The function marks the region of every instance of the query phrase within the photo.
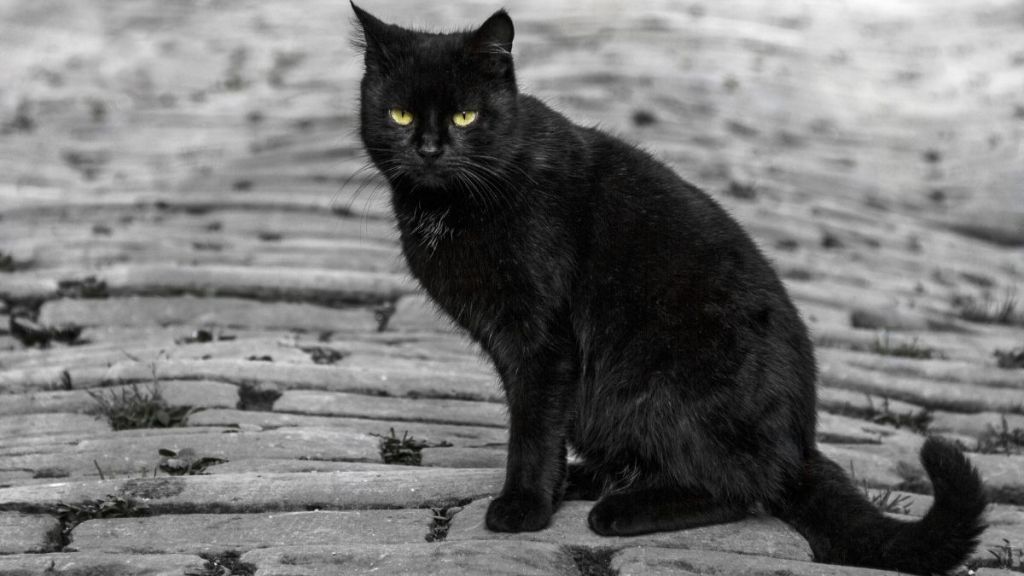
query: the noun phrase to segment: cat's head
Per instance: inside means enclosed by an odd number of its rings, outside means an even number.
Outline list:
[[[422,194],[478,191],[497,188],[501,181],[500,168],[510,157],[517,116],[517,92],[511,51],[514,29],[510,17],[501,9],[475,30],[451,33],[431,33],[411,30],[383,22],[352,3],[361,28],[366,70],[361,85],[361,135],[369,156],[397,190],[415,190]]]

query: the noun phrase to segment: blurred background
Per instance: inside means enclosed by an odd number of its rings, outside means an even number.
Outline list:
[[[816,202],[849,210],[875,222],[874,212],[898,212],[926,224],[947,226],[1008,245],[1024,245],[1024,2],[1017,0],[884,0],[672,2],[526,1],[504,3],[517,23],[515,51],[522,86],[581,123],[599,125],[645,146],[700,186],[751,202],[740,211],[784,201],[789,208]],[[355,189],[370,172],[348,180],[362,163],[354,122],[360,60],[351,47],[351,9],[344,1],[103,1],[7,0],[0,5],[0,164],[0,199],[8,209],[55,201],[84,209],[102,197],[146,202],[195,198],[318,203],[357,211],[383,201],[384,193],[353,204]],[[367,0],[364,7],[386,20],[435,30],[475,26],[502,4],[472,1],[438,3]],[[97,263],[117,257],[100,249],[53,254],[40,244],[32,251],[15,242],[5,250],[39,265]],[[814,233],[789,222],[756,218],[761,226],[782,228],[798,236]]]
[[[582,124],[596,124],[641,144],[713,194],[742,201],[735,212],[766,239],[814,243],[832,223],[806,211],[807,205],[845,214],[834,223],[856,242],[911,242],[894,234],[908,219],[923,227],[915,237],[936,264],[948,262],[949,248],[927,240],[935,226],[1014,247],[1024,244],[1024,7],[1020,0],[889,0],[658,2],[523,0],[505,4],[517,23],[515,51],[522,86]],[[7,0],[0,4],[0,205],[7,212],[58,204],[72,211],[59,231],[24,218],[5,222],[4,251],[36,267],[101,265],[124,258],[128,247],[116,239],[133,228],[105,209],[111,203],[141,207],[162,203],[300,204],[357,212],[387,210],[372,170],[352,176],[364,162],[354,130],[360,59],[349,44],[353,34],[350,6],[344,1],[103,1]],[[437,3],[367,0],[364,7],[387,21],[428,28],[453,29],[477,25],[501,4],[471,1]],[[999,282],[1016,279],[995,260],[977,262]],[[212,257],[169,248],[158,256],[188,262]],[[61,242],[89,219],[99,225],[70,246]]]

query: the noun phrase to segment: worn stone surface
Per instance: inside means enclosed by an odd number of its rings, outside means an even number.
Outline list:
[[[978,437],[1003,431],[1003,423],[1005,419],[1007,431],[1011,432],[1016,429],[1024,429],[1024,415],[993,412],[983,412],[967,414],[944,411],[934,411],[928,427],[930,432],[941,433],[955,433]]]
[[[818,419],[817,438],[819,442],[842,444],[859,444],[863,443],[874,444],[881,443],[883,437],[895,432],[895,430],[885,426],[867,424],[864,420],[836,415],[826,412],[819,412]]]
[[[463,335],[432,332],[418,332],[398,333],[385,331],[367,335],[358,341],[347,337],[343,334],[336,338],[332,335],[329,340],[332,344],[344,346],[355,354],[360,353],[380,358],[404,358],[422,360],[465,362],[471,359],[484,365],[488,365],[479,346]]]
[[[491,575],[502,576],[575,576],[577,569],[571,557],[559,544],[522,541],[498,542],[467,541],[432,544],[378,545],[347,545],[335,547],[309,546],[255,550],[245,554],[241,560],[257,565],[261,576],[322,576],[368,574],[385,574],[397,576],[413,576],[425,574],[441,574],[455,576]]]
[[[869,569],[773,558],[743,553],[731,553],[701,550],[685,550],[645,546],[628,548],[617,553],[612,557],[611,566],[621,576],[689,576],[727,574],[731,576],[776,576],[782,574],[797,576],[882,576],[896,574],[891,572]]]
[[[955,383],[905,376],[893,376],[840,363],[825,361],[820,364],[821,380],[825,386],[847,389],[874,395],[883,395],[932,408],[966,412],[979,411],[1014,411],[1024,404],[1024,388],[999,388],[978,386],[966,387]]]
[[[151,325],[129,326],[105,325],[84,328],[83,335],[89,343],[64,348],[36,349],[23,349],[5,355],[5,366],[11,367],[12,377],[19,368],[39,380],[55,368],[70,371],[73,386],[84,387],[97,385],[79,382],[83,367],[98,372],[98,378],[105,378],[110,366],[130,360],[151,366],[169,360],[190,360],[213,359],[246,360],[253,357],[269,356],[275,361],[304,364],[313,363],[309,353],[303,350],[319,344],[319,334],[283,333],[279,330],[247,327],[227,328],[191,325]],[[204,329],[211,341],[202,341]],[[51,378],[60,377],[57,371]]]
[[[196,514],[90,520],[79,525],[72,532],[73,542],[67,549],[74,551],[98,551],[122,553],[193,553],[240,551],[277,546],[337,546],[354,544],[423,543],[430,524],[430,510],[382,510],[287,512],[268,514]]]
[[[70,576],[97,575],[140,576],[179,576],[190,573],[203,574],[207,563],[204,559],[194,555],[174,554],[137,554],[133,553],[115,554],[91,551],[84,552],[36,554],[0,556],[0,573],[11,576],[60,575]]]
[[[59,413],[95,413],[99,404],[94,394],[109,400],[127,394],[134,397],[135,391],[132,385],[124,384],[86,390],[48,391],[5,395],[0,406],[0,415],[19,415]],[[169,406],[191,406],[197,408],[232,408],[238,405],[238,387],[232,384],[201,379],[193,380],[174,380],[162,379],[155,385],[145,380],[136,383],[139,393],[146,397],[151,397],[156,390]],[[72,422],[77,421],[85,415],[79,414]]]
[[[854,308],[850,315],[850,324],[856,328],[881,329],[897,331],[927,330],[930,325],[929,318],[924,314],[901,310],[897,308],[884,309],[864,308]]]
[[[108,367],[92,366],[74,367],[49,365],[51,366],[6,370],[0,371],[0,394],[13,394],[34,391],[48,391],[66,389],[69,379],[73,386],[86,387],[94,387],[100,385],[107,373]],[[65,377],[65,372],[70,377]]]
[[[274,412],[229,410],[225,409],[200,411],[189,418],[190,424],[197,426],[237,426],[253,429],[306,426],[319,427],[334,427],[388,437],[393,429],[399,438],[406,432],[417,441],[425,442],[430,445],[449,444],[458,447],[476,447],[505,446],[508,436],[507,429],[490,426],[452,425],[398,420],[355,418],[335,416],[319,416]],[[437,450],[446,450],[449,448],[437,448]]]
[[[349,368],[344,363],[332,365],[301,365],[253,362],[244,360],[200,360],[196,361],[169,361],[156,363],[156,376],[161,379],[207,379],[224,381],[242,385],[272,384],[283,389],[303,389],[343,391],[399,396],[429,396],[447,398],[468,398],[490,400],[501,400],[500,390],[493,377],[482,373],[446,372],[434,372],[405,367],[392,369],[383,363],[375,369]],[[153,365],[130,362],[113,365],[105,374],[106,380],[131,382],[151,380],[153,376]]]
[[[810,559],[810,549],[802,537],[782,522],[768,517],[753,518],[736,523],[632,537],[602,537],[587,529],[587,514],[594,503],[577,501],[565,502],[553,518],[551,526],[539,532],[514,534],[489,532],[484,525],[485,514],[491,498],[474,501],[456,514],[450,525],[447,541],[484,540],[526,540],[544,542],[559,542],[566,545],[599,547],[654,546],[726,551],[783,558],[806,560]]]
[[[60,524],[56,518],[46,515],[32,515],[15,512],[0,512],[0,554],[40,553],[59,550]]]
[[[397,301],[394,313],[387,324],[388,331],[403,332],[429,332],[433,331],[445,333],[459,332],[452,322],[424,295],[418,294],[405,296]]]
[[[883,372],[896,376],[907,376],[932,380],[962,383],[986,387],[1024,389],[1024,373],[1014,370],[1008,370],[968,361],[943,358],[911,358],[873,353],[833,349],[823,349],[816,352],[820,360],[843,362],[854,367]],[[890,341],[884,340],[889,347],[907,346],[912,350],[916,348],[920,353],[927,353],[927,347],[912,338],[894,336]]]
[[[7,487],[32,482],[35,475],[33,471],[27,470],[5,470],[0,472],[0,487]],[[56,474],[64,474],[64,471],[60,470]]]
[[[440,374],[444,375],[459,374],[492,378],[497,385],[496,373],[490,361],[480,356],[474,356],[469,353],[461,359],[434,359],[429,357],[415,358],[391,357],[386,362],[382,362],[379,356],[364,354],[355,353],[345,358],[344,364],[346,368],[371,372],[380,371],[382,365],[393,371],[402,372],[418,372],[422,374]]]
[[[971,333],[930,331],[908,332],[891,336],[893,341],[931,350],[951,361],[965,361],[992,366],[991,355],[995,349],[1010,349],[1019,345],[1019,337],[1012,335],[1012,329],[1004,330],[988,325],[974,325]],[[820,325],[813,327],[812,335],[816,344],[822,349],[838,348],[859,351],[872,351],[886,336],[885,331],[851,328],[846,326]]]
[[[381,462],[355,462],[290,459],[245,458],[237,459],[208,468],[205,472],[210,475],[234,475],[242,473],[276,474],[285,473],[307,473],[361,471],[382,471],[393,472],[401,470],[415,470],[419,467],[394,464],[385,464]]]
[[[1010,247],[1019,247],[1024,246],[1024,211],[1018,209],[1011,211],[1000,209],[995,209],[991,206],[975,206],[965,211],[958,211],[947,221],[947,225],[953,230],[968,236]]]
[[[874,414],[888,412],[900,415],[911,415],[918,414],[926,410],[923,406],[890,398],[884,394],[880,396],[859,391],[825,387],[819,387],[817,393],[819,407],[827,411],[841,414],[845,413]]]
[[[139,295],[186,294],[209,296],[244,297],[271,300],[304,301],[337,304],[391,300],[414,289],[406,275],[348,270],[329,270],[211,265],[203,266],[131,265],[109,268],[97,277],[105,281],[111,294]]]
[[[95,407],[95,401],[86,390],[76,390],[72,391],[51,391],[5,394],[0,405],[0,414],[7,416],[38,414],[68,413],[85,412]]]
[[[110,425],[102,419],[92,415],[73,413],[30,413],[0,417],[0,442],[4,439],[53,434],[57,433],[66,434],[86,434],[107,432],[111,430]]]
[[[425,398],[421,399],[380,397],[345,393],[293,390],[284,393],[274,404],[274,410],[301,414],[372,418],[453,424],[458,423],[480,426],[504,427],[507,420],[506,409],[502,404],[488,402]]]
[[[505,474],[499,470],[453,470],[430,468],[412,468],[400,466],[393,469],[299,473],[276,473],[250,472],[234,474],[136,478],[88,482],[74,481],[13,487],[0,489],[0,501],[9,507],[24,509],[41,509],[61,502],[75,503],[104,497],[108,494],[120,494],[142,499],[154,512],[252,512],[281,510],[446,507],[499,492]]]
[[[377,328],[371,311],[364,309],[339,310],[301,303],[274,302],[270,303],[234,298],[206,298],[187,296],[183,297],[140,297],[112,298],[99,301],[64,299],[45,303],[40,311],[40,321],[48,325],[73,323],[84,326],[121,326],[180,325],[290,329],[295,328],[314,331],[371,332]]]
[[[507,452],[504,447],[466,447],[432,448],[427,447],[422,452],[422,465],[429,466],[455,468],[502,468],[506,467]]]
[[[60,467],[69,470],[74,476],[95,474],[97,467],[110,477],[128,475],[137,477],[144,472],[151,472],[158,463],[160,449],[179,450],[190,447],[199,456],[225,459],[258,457],[291,459],[302,458],[329,460],[380,461],[379,440],[366,434],[335,428],[285,428],[261,431],[244,431],[209,427],[154,429],[143,435],[139,430],[126,430],[88,438],[73,443],[73,450],[65,445],[46,445],[0,458],[0,467],[36,469]]]
[[[918,453],[925,437],[908,434],[891,437],[885,444],[879,445],[866,444],[847,447],[832,445],[822,445],[821,451],[848,470],[852,468],[856,477],[867,481],[869,485],[877,487],[891,487],[904,480],[913,480],[917,478],[927,478],[920,465]],[[1006,503],[1024,504],[1024,491],[1019,487],[1024,486],[1024,455],[1006,455],[970,453],[968,457],[979,472],[994,501]]]
[[[0,272],[0,298],[14,300],[29,300],[37,298],[42,299],[52,297],[56,294],[58,282],[55,278],[33,274],[16,274],[4,272]]]
[[[863,445],[854,446],[833,444],[823,444],[819,446],[820,451],[839,465],[858,482],[866,482],[869,486],[888,487],[896,485],[905,479],[899,472],[901,462],[912,469],[921,470],[916,455],[911,459],[909,454],[899,454],[869,453],[861,449]]]

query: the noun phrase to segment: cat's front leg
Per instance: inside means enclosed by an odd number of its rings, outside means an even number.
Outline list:
[[[547,351],[541,355],[514,364],[496,359],[508,400],[510,420],[510,431],[505,485],[501,493],[489,506],[486,517],[486,525],[491,531],[506,532],[537,531],[548,525],[557,503],[561,500],[566,470],[565,432],[570,399],[576,375],[576,362],[567,354]]]

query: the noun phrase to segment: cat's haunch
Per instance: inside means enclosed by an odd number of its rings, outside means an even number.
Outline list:
[[[564,497],[597,498],[589,516],[590,527],[599,534],[628,535],[726,522],[744,517],[759,505],[792,525],[809,540],[817,560],[927,574],[946,571],[965,559],[977,544],[985,501],[979,476],[956,446],[934,438],[925,442],[921,457],[937,491],[934,508],[919,522],[903,523],[884,516],[816,446],[816,366],[806,329],[775,272],[747,234],[712,199],[646,153],[597,129],[578,126],[540,101],[518,91],[512,55],[514,25],[507,12],[497,12],[476,29],[452,33],[418,32],[383,22],[353,4],[362,35],[366,70],[361,84],[360,133],[368,155],[388,182],[408,267],[432,299],[486,351],[499,374],[509,406],[510,432],[505,486],[488,510],[485,522],[491,530],[513,532],[544,529]],[[572,447],[581,461],[567,467],[567,447]]]

